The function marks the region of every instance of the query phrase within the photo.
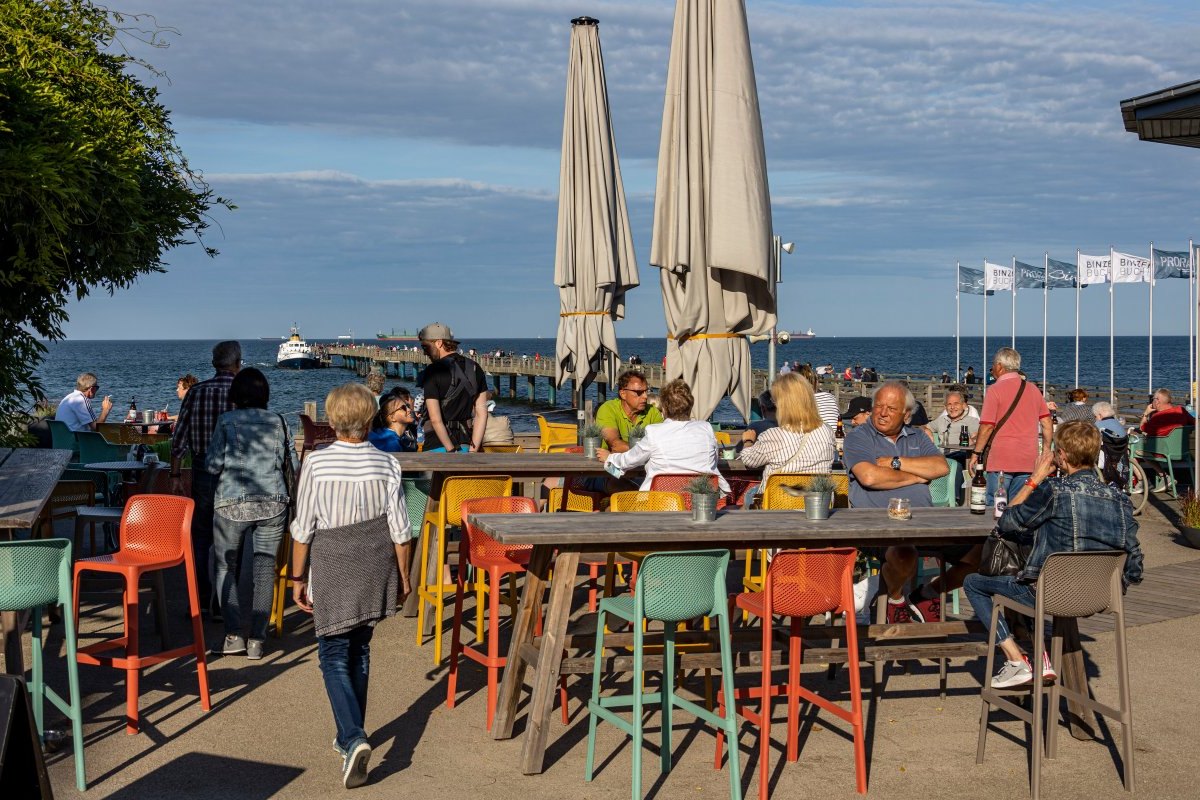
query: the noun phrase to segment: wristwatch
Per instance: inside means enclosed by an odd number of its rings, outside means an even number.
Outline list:
[[[897,471],[901,469],[901,458],[897,456],[892,458],[891,463],[892,469]]]

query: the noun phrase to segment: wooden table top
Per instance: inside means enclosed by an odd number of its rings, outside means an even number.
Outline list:
[[[636,549],[642,545],[666,548],[692,548],[705,546],[742,547],[748,546],[799,547],[836,546],[877,547],[896,545],[936,546],[980,542],[995,525],[991,514],[973,515],[965,508],[913,508],[911,521],[891,521],[885,509],[835,509],[827,521],[809,521],[803,511],[731,511],[719,513],[714,523],[694,523],[689,512],[667,512],[540,514],[473,514],[471,521],[501,543],[544,545],[588,551],[612,551],[618,546]]]
[[[72,456],[72,451],[63,449],[1,448],[0,453],[0,528],[28,528],[32,526],[51,494]]]

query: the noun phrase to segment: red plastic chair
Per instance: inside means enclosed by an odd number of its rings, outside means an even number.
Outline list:
[[[298,457],[302,462],[306,454],[322,448],[336,441],[336,435],[329,424],[316,422],[306,414],[299,415],[303,433],[303,443]]]
[[[79,648],[77,658],[78,663],[113,667],[125,670],[127,687],[127,734],[138,733],[138,709],[139,679],[141,669],[172,659],[189,656],[196,657],[200,697],[203,710],[208,711],[211,706],[194,560],[190,533],[194,504],[192,499],[169,495],[142,494],[129,499],[120,521],[119,548],[116,553],[80,559],[75,563],[73,616],[78,630],[81,580],[84,572],[100,572],[121,575],[125,580],[123,611],[125,635]],[[143,573],[171,568],[184,564],[194,642],[185,646],[148,656],[139,656],[139,581]],[[109,657],[96,654],[117,648],[124,649],[124,657]]]
[[[779,695],[787,698],[787,761],[798,760],[799,703],[803,699],[851,724],[853,732],[857,792],[864,795],[867,790],[867,780],[859,662],[852,578],[856,552],[853,548],[782,551],[772,559],[763,591],[738,594],[730,598],[735,606],[762,619],[762,665],[761,686],[734,689],[737,713],[760,727],[760,768],[759,791],[760,800],[768,798],[771,712],[771,699]],[[800,677],[802,664],[801,629],[806,619],[827,612],[848,614],[845,628],[851,707],[849,711],[801,686]],[[774,684],[771,676],[772,616],[790,617],[787,660],[788,676],[786,685]],[[717,732],[715,767],[720,768],[724,738],[722,731]],[[759,699],[761,703],[758,713],[745,708],[745,700]],[[726,700],[723,689],[718,695],[719,712],[723,713]]]
[[[650,491],[663,491],[674,492],[682,495],[684,499],[684,509],[691,511],[691,495],[687,486],[698,477],[703,477],[697,473],[661,473],[654,476],[651,483]],[[722,509],[726,506],[727,500],[723,495],[718,498],[717,508]],[[709,475],[713,486],[719,486],[718,475]]]
[[[451,649],[447,688],[447,707],[455,706],[459,659],[462,654],[487,669],[487,695],[486,728],[491,729],[496,707],[500,669],[506,665],[506,657],[499,655],[499,608],[501,601],[501,580],[506,575],[514,576],[525,572],[532,552],[532,545],[503,545],[469,522],[469,515],[489,513],[537,513],[537,504],[531,497],[499,496],[462,501],[461,515],[464,522],[460,542],[460,556],[457,574]],[[466,577],[467,565],[476,569],[475,585],[477,609],[481,610],[485,589],[488,597],[488,621],[486,630],[477,623],[476,642],[486,639],[486,651],[463,645],[461,641],[463,600],[468,590]],[[565,679],[560,679],[560,696],[564,724],[568,723],[566,705]],[[536,634],[541,635],[541,618],[539,609]],[[487,572],[486,585],[479,571]]]

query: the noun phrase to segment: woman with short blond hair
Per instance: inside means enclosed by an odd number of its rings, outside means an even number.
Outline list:
[[[302,610],[313,614],[318,643],[318,657],[336,728],[335,747],[343,757],[342,779],[346,789],[365,784],[371,749],[364,729],[368,682],[370,647],[374,624],[391,615],[410,591],[407,567],[411,556],[412,529],[407,514],[400,467],[392,456],[376,448],[365,438],[377,409],[375,398],[363,384],[351,383],[337,387],[326,397],[326,413],[338,439],[326,448],[312,452],[304,459],[296,495],[296,514],[291,529],[293,548],[290,572],[293,583],[293,599]]]
[[[741,451],[740,459],[747,467],[764,467],[763,484],[775,472],[830,473],[836,452],[833,434],[820,417],[810,382],[796,372],[778,377],[771,389],[771,395],[775,403],[778,426],[759,435],[754,443]],[[747,505],[752,502],[756,491],[752,489],[742,501]]]

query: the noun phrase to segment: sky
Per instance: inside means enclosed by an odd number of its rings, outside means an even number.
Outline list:
[[[129,19],[119,45],[163,72],[136,74],[159,87],[188,161],[237,210],[215,210],[205,242],[221,251],[211,260],[195,245],[167,253],[168,274],[146,276],[132,289],[71,303],[67,335],[81,340],[282,336],[294,320],[309,339],[447,322],[461,338],[554,336],[559,316],[553,277],[558,178],[571,17],[599,18],[609,97],[642,285],[632,291],[617,336],[663,336],[665,327],[656,269],[648,264],[656,164],[674,5],[673,0],[437,0],[254,0],[155,0],[152,17]],[[1200,238],[1196,204],[1200,151],[1143,142],[1123,129],[1119,101],[1200,78],[1200,5],[1191,0],[1008,2],[889,0],[806,2],[746,0],[766,148],[775,232],[797,245],[783,260],[779,326],[833,336],[954,335],[956,263],[1074,260],[1075,252],[1186,250],[1189,237]],[[1187,281],[1159,282],[1155,295],[1155,333],[1187,333]],[[1119,284],[1115,298],[1117,335],[1147,332],[1148,289]],[[1082,333],[1108,334],[1108,290],[1095,286],[1082,292]],[[1050,334],[1074,333],[1074,292],[1050,293]],[[1041,292],[1018,292],[1017,332],[1042,333]],[[989,335],[1010,331],[1010,297],[989,300]],[[962,297],[963,333],[979,335],[982,298]],[[112,7],[132,15],[140,9],[115,0]]]

